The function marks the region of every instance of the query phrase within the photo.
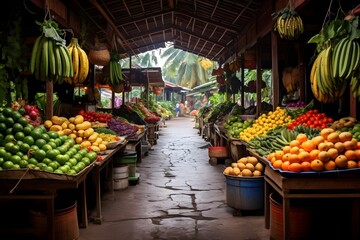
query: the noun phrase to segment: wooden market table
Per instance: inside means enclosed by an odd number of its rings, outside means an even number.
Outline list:
[[[117,145],[116,148],[112,149],[108,149],[103,153],[105,154],[99,155],[103,158],[101,159],[103,160],[95,162],[93,171],[94,171],[93,179],[95,188],[96,208],[96,214],[95,216],[91,216],[91,219],[95,222],[93,223],[101,224],[103,219],[102,215],[101,200],[101,178],[100,174],[103,169],[108,169],[109,171],[110,186],[110,190],[113,194],[114,189],[113,186],[113,157],[115,154],[124,150],[128,141],[124,140],[121,144]]]
[[[290,218],[290,203],[292,199],[332,199],[343,198],[352,199],[351,211],[352,213],[351,239],[360,239],[360,231],[358,227],[360,223],[360,175],[359,171],[349,171],[341,170],[329,173],[324,172],[314,173],[282,173],[279,171],[272,169],[265,157],[259,156],[255,151],[248,149],[249,153],[257,158],[266,165],[264,174],[265,186],[265,194],[264,205],[265,213],[265,228],[270,229],[270,193],[276,191],[282,198],[283,217],[284,221],[283,228],[284,239],[291,239],[290,232],[291,225]]]
[[[142,160],[142,148],[141,143],[144,138],[146,138],[146,134],[147,130],[144,130],[143,132],[139,134],[134,137],[131,137],[127,138],[128,144],[127,142],[126,149],[127,150],[131,150],[136,152],[137,154],[137,163],[140,163]]]
[[[80,189],[81,220],[78,226],[85,228],[88,226],[87,215],[86,192],[85,179],[94,166],[94,164],[91,164],[75,175],[56,174],[37,170],[29,169],[14,170],[0,171],[0,200],[38,200],[46,202],[47,228],[47,239],[55,239],[55,228],[54,224],[55,210],[55,199],[59,190],[70,189]]]

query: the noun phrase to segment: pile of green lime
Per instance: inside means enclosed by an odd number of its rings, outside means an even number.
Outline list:
[[[82,147],[71,138],[65,135],[60,136],[57,132],[49,131],[42,125],[35,127],[28,123],[27,119],[21,115],[21,113],[10,108],[4,108],[0,113],[0,170],[7,170],[28,168],[61,174],[74,175],[80,172],[97,159],[97,152],[91,152],[87,149]]]

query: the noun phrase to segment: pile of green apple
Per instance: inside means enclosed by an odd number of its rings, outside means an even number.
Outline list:
[[[97,159],[97,153],[82,147],[71,138],[65,135],[60,136],[57,132],[49,131],[42,125],[35,127],[31,124],[28,121],[21,113],[10,108],[4,108],[0,113],[0,170],[6,170],[28,168],[61,174],[74,175],[80,172]]]
[[[238,139],[240,138],[240,133],[247,128],[253,125],[254,121],[253,119],[243,120],[242,120],[240,116],[234,115],[229,115],[224,124],[224,127],[227,131],[227,135],[230,137]]]

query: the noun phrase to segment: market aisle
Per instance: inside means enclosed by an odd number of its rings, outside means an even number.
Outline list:
[[[116,191],[114,198],[108,194],[102,197],[104,223],[100,225],[92,223],[85,229],[80,229],[80,240],[103,240],[136,239],[142,240],[151,239],[164,239],[168,240],[177,239],[234,239],[238,240],[245,239],[269,239],[269,230],[264,228],[264,216],[233,216],[234,211],[226,205],[225,184],[225,179],[222,173],[224,165],[211,166],[208,162],[207,142],[198,135],[191,118],[181,117],[172,119],[166,122],[166,127],[160,129],[160,137],[147,156],[143,158],[142,163],[137,164],[137,171],[141,174],[139,184],[131,186],[124,190]]]

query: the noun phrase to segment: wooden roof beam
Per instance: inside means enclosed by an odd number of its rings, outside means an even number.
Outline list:
[[[205,37],[206,36],[201,36],[195,33],[182,29],[176,26],[174,28],[178,31],[183,32],[189,35],[191,35],[198,38],[210,43],[221,46],[224,46],[221,43],[212,41]]]

